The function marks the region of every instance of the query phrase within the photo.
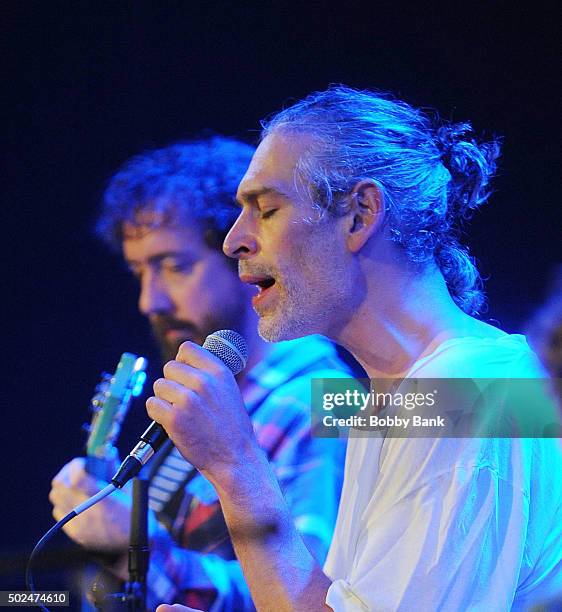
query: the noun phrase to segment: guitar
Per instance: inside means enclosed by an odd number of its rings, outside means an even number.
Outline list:
[[[130,353],[123,353],[113,375],[104,373],[89,406],[93,412],[93,417],[90,425],[85,427],[89,434],[86,446],[86,471],[93,476],[109,482],[114,474],[118,457],[117,450],[115,444],[120,432],[122,423],[129,408],[132,398],[139,396],[146,380],[146,368],[149,362],[143,357],[139,357]]]
[[[130,353],[123,353],[114,374],[103,373],[90,403],[90,408],[93,413],[91,423],[83,425],[88,434],[86,449],[86,472],[109,483],[117,468],[118,453],[115,444],[121,430],[121,426],[130,406],[132,399],[140,395],[146,379],[147,360]],[[98,577],[98,568],[93,565],[86,565],[83,570],[81,580],[84,591],[81,604],[81,612],[93,612],[101,607],[105,591],[103,573]],[[91,594],[91,601],[86,594],[88,590]],[[94,609],[93,601],[97,602]]]

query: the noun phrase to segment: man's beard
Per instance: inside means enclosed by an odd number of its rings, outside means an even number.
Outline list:
[[[348,317],[359,304],[361,293],[358,286],[354,292],[349,283],[344,282],[347,278],[337,261],[320,254],[315,261],[304,252],[298,252],[293,260],[305,262],[308,273],[301,279],[294,279],[289,272],[281,267],[250,266],[241,262],[240,269],[247,274],[266,275],[275,278],[279,293],[277,303],[267,310],[258,313],[258,332],[261,338],[268,342],[277,342],[290,340],[318,333],[326,335],[337,333],[348,321]],[[312,270],[323,270],[329,260],[333,275],[341,280],[335,284]],[[344,309],[349,311],[346,316]]]
[[[304,292],[300,289],[290,285],[281,289],[281,282],[277,281],[280,288],[280,294],[279,299],[272,311],[259,314],[258,331],[261,338],[268,342],[277,342],[290,340],[316,333],[315,328],[311,321],[315,321],[320,317],[316,312],[313,317],[308,315],[306,308],[309,300],[305,299],[298,300],[298,296]],[[308,291],[307,297],[311,296]]]
[[[244,310],[239,300],[234,300],[228,311],[224,311],[220,317],[214,316],[208,316],[199,327],[191,322],[178,319],[168,315],[158,315],[152,318],[150,322],[153,336],[158,345],[163,363],[176,359],[180,345],[185,341],[191,341],[201,346],[209,334],[221,329],[232,329],[240,333],[244,332]],[[166,332],[170,330],[178,330],[182,336],[172,340],[166,337]]]
[[[182,342],[186,340],[190,340],[198,344],[202,344],[206,336],[206,330],[197,327],[190,322],[180,320],[168,315],[158,315],[151,320],[151,328],[153,336],[159,348],[162,359],[164,363],[174,359]],[[175,340],[171,340],[166,337],[166,333],[170,330],[177,330],[182,332],[182,337]]]

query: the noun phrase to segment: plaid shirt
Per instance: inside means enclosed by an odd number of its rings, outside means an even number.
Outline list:
[[[265,359],[256,365],[247,375],[243,395],[259,444],[267,453],[294,519],[297,528],[320,563],[324,561],[330,542],[336,518],[342,478],[345,445],[344,441],[311,437],[310,412],[311,378],[350,376],[349,370],[338,358],[334,347],[322,337],[314,336],[274,345]],[[153,520],[151,530],[151,556],[148,580],[148,608],[153,609],[160,603],[178,602],[200,609],[218,611],[234,611],[255,610],[239,564],[235,556],[215,490],[206,479],[193,469],[186,473],[186,481],[157,514],[159,523]],[[171,445],[165,454],[176,453],[172,461],[183,460]],[[163,470],[161,461],[156,476]],[[155,492],[151,487],[151,499]]]

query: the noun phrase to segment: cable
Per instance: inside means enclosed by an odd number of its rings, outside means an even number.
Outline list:
[[[105,488],[76,507],[47,531],[34,547],[29,559],[26,570],[26,585],[28,591],[35,592],[35,587],[32,572],[32,568],[34,560],[45,545],[61,528],[71,520],[113,492],[117,488],[112,484],[108,484]],[[40,608],[45,612],[49,612],[49,609],[39,603]]]

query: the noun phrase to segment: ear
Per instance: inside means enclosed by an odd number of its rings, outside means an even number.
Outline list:
[[[351,252],[358,252],[378,229],[382,227],[385,213],[384,204],[384,199],[381,190],[374,181],[365,179],[356,184],[350,196],[351,200],[351,205],[348,213],[349,225],[347,229],[347,243],[348,247]]]

